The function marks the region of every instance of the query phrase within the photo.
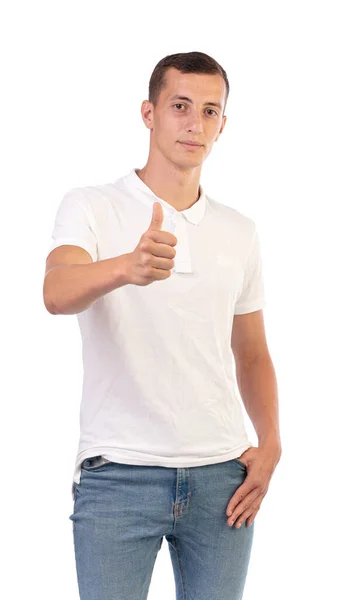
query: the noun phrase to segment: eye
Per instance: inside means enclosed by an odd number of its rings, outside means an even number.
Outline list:
[[[177,103],[172,106],[178,107],[181,106],[185,106],[185,104],[181,103]],[[211,109],[206,109],[206,110],[210,111],[216,115],[217,115],[217,112],[215,110]]]

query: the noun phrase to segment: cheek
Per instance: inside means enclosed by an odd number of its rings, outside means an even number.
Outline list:
[[[159,146],[163,148],[171,146],[175,144],[176,145],[177,140],[181,138],[181,133],[182,129],[179,122],[173,119],[162,119],[161,122],[157,123],[154,129],[156,139]]]

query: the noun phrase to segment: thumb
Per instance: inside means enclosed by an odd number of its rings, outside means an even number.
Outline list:
[[[153,205],[152,219],[150,224],[148,230],[161,230],[161,227],[163,222],[163,218],[164,216],[162,207],[160,203],[156,201]]]

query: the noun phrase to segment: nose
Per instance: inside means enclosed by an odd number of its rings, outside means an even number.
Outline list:
[[[186,128],[187,132],[198,133],[202,133],[203,129],[202,119],[201,115],[192,114],[189,118]]]

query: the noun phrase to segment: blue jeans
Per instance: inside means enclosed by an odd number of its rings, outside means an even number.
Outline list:
[[[80,483],[75,485],[74,513],[69,517],[73,522],[73,533],[78,586],[81,600],[143,600],[147,598],[153,567],[164,536],[167,540],[174,574],[177,600],[242,600],[253,538],[254,522],[248,527],[244,522],[239,530],[227,524],[226,508],[230,499],[246,477],[246,466],[237,458],[221,463],[185,468],[133,465],[107,461],[98,456],[82,461]]]

